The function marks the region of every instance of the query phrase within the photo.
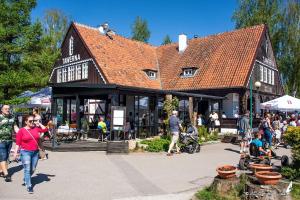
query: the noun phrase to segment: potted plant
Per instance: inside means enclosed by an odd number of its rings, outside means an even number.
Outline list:
[[[261,172],[256,172],[255,175],[259,182],[264,185],[276,185],[278,182],[282,177],[283,176],[279,173],[277,172],[263,171],[259,171]]]
[[[236,176],[236,174],[237,168],[231,165],[224,165],[219,167],[215,170],[217,171],[220,178],[226,179],[231,178]]]
[[[272,170],[272,166],[266,164],[252,163],[254,164],[250,164],[250,169],[252,169],[253,173],[259,172],[261,171],[265,171],[270,172]]]

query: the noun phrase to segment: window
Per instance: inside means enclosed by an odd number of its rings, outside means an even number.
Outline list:
[[[69,56],[73,55],[73,46],[74,40],[72,36],[71,36],[69,40]]]
[[[62,70],[61,69],[57,69],[57,83],[60,83],[62,80]]]
[[[195,70],[193,69],[184,69],[183,74],[184,77],[190,77],[194,76],[195,72]]]
[[[152,71],[150,71],[147,73],[149,78],[152,79],[156,79],[156,72]]]
[[[263,74],[264,70],[263,68],[264,68],[261,64],[260,66],[260,81],[263,82],[264,78],[264,72]]]
[[[267,82],[267,68],[263,67],[264,73],[264,78],[263,80],[266,84]]]
[[[81,65],[76,65],[76,80],[80,80],[81,78],[81,74],[82,70],[81,72],[82,68]]]
[[[75,78],[75,66],[72,66],[68,67],[68,81],[73,81]]]
[[[272,76],[271,78],[272,74],[271,76],[271,71],[272,70],[268,69],[268,83],[271,84],[272,84]]]
[[[272,69],[272,80],[271,84],[274,85],[275,83],[274,71]]]
[[[88,77],[88,63],[83,63],[82,66],[82,79],[87,79]]]
[[[63,69],[62,82],[66,82],[67,80],[67,76],[68,72],[66,67],[64,68]]]

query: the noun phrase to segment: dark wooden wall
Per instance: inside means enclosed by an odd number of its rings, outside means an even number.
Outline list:
[[[61,56],[57,61],[54,67],[58,67],[63,65],[63,58],[69,57],[69,40],[71,36],[74,38],[74,46],[73,55],[81,54],[80,55],[80,61],[88,59],[92,59],[94,61],[88,61],[88,79],[82,80],[75,80],[71,82],[78,82],[85,84],[103,84],[104,82],[100,75],[99,76],[98,68],[92,56],[89,52],[84,43],[81,39],[78,32],[76,30],[72,24],[66,35],[61,47]],[[57,83],[57,76],[56,71],[54,68],[53,74],[50,80],[51,83]],[[74,65],[79,61],[75,61],[73,62],[67,64],[75,63],[74,64]],[[66,83],[62,83],[60,84],[64,84]]]

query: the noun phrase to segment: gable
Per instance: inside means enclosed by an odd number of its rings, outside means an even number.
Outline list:
[[[258,81],[261,82],[261,87],[259,88],[260,92],[264,92],[269,93],[276,95],[282,95],[284,94],[284,90],[280,79],[280,74],[277,66],[275,57],[273,51],[270,39],[268,32],[267,28],[262,36],[261,41],[258,47],[256,56],[254,61],[252,73],[251,71],[251,77],[253,81],[254,82]],[[247,83],[247,88],[250,88],[249,83],[250,85],[250,77]]]
[[[104,77],[98,68],[96,63],[86,47],[80,36],[77,32],[72,23],[62,43],[61,48],[61,56],[56,62],[51,74],[49,81],[52,83],[79,82],[84,84],[85,83],[92,84],[90,83],[99,84],[103,84],[107,82]]]

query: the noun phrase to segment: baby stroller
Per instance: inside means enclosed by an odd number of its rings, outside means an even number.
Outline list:
[[[196,152],[196,153],[200,152],[200,147],[201,149],[199,142],[198,144],[199,137],[197,129],[194,126],[190,125],[189,125],[186,133],[180,132],[179,138],[180,140],[181,146],[180,150],[183,152],[186,152],[191,154]]]
[[[289,164],[289,160],[288,156],[285,155],[281,156],[282,157],[276,155],[274,151],[270,150],[271,152],[271,156],[264,156],[260,155],[259,149],[252,143],[251,142],[249,149],[250,154],[242,154],[240,159],[239,162],[239,167],[241,170],[245,170],[248,169],[249,165],[253,163],[257,164],[261,164],[272,165],[271,162],[271,160],[272,158],[281,160],[281,166],[288,166]],[[266,149],[265,146],[264,144],[264,149]]]

